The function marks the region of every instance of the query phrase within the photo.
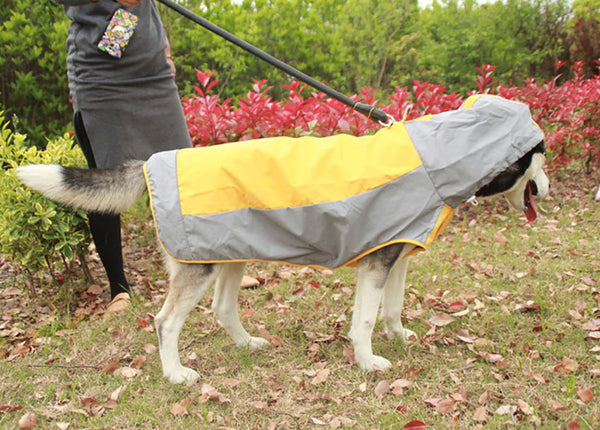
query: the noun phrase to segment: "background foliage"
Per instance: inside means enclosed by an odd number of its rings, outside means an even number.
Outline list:
[[[461,94],[472,88],[473,69],[486,63],[496,65],[495,77],[502,85],[519,85],[526,77],[544,81],[554,77],[554,62],[563,60],[568,66],[583,60],[585,76],[597,73],[593,60],[600,58],[600,0],[574,0],[571,6],[567,0],[510,0],[479,4],[473,0],[435,0],[430,7],[420,8],[416,0],[244,0],[239,5],[228,1],[205,0],[180,0],[186,7],[280,59],[345,93],[358,94],[361,88],[371,87],[379,98],[393,87],[411,86],[414,80],[433,82]],[[71,125],[65,62],[65,44],[68,21],[59,5],[51,2],[31,2],[27,0],[5,0],[0,11],[0,104],[9,118],[16,114],[15,126],[42,147],[46,136],[60,135]],[[183,96],[193,96],[197,69],[217,72],[221,80],[218,90],[221,97],[237,99],[245,95],[253,79],[266,79],[274,86],[270,96],[278,99],[286,94],[282,85],[291,83],[289,77],[159,4],[178,68],[177,82]]]
[[[251,90],[234,105],[230,99],[222,101],[217,95],[209,94],[220,84],[213,73],[198,72],[197,76],[200,83],[195,97],[185,98],[183,107],[194,144],[200,146],[288,134],[297,136],[308,133],[326,136],[341,132],[359,135],[378,129],[379,125],[337,101],[327,98],[322,94],[307,94],[305,86],[296,81],[283,87],[289,94],[281,101],[272,100],[266,80],[257,81]],[[600,163],[600,75],[585,79],[583,62],[577,62],[573,67],[573,78],[557,86],[561,73],[549,80],[538,82],[529,77],[522,86],[510,86],[496,85],[495,73],[497,67],[488,65],[478,68],[479,74],[475,80],[477,90],[467,93],[490,93],[528,104],[535,120],[545,132],[546,145],[549,152],[549,161],[553,168],[563,168],[575,161],[583,162],[588,171]],[[457,92],[448,93],[444,86],[415,80],[410,89],[397,87],[380,102],[375,97],[375,92],[370,88],[362,89],[355,99],[361,102],[379,106],[382,110],[398,120],[405,118],[409,120],[425,115],[438,113],[459,108],[465,97]],[[560,70],[564,69],[564,64],[558,63]],[[595,67],[600,70],[600,59]]]
[[[85,255],[91,239],[87,226],[85,212],[61,206],[22,186],[16,177],[13,169],[18,166],[29,164],[57,164],[81,166],[85,165],[81,151],[74,148],[73,138],[67,135],[49,142],[43,151],[27,143],[25,135],[10,131],[1,111],[0,114],[0,204],[0,255],[7,256],[25,270],[32,280],[44,272],[54,275],[55,265],[62,264],[64,270],[75,256]]]
[[[600,57],[600,0],[574,0],[571,7],[566,0],[509,0],[480,4],[472,0],[434,0],[430,7],[420,8],[416,0],[244,0],[236,5],[230,1],[180,0],[188,8],[282,60],[365,103],[376,104],[396,118],[433,114],[459,107],[466,95],[473,91],[494,93],[528,103],[545,132],[554,168],[562,168],[574,160],[583,160],[588,170],[600,162],[600,81],[597,61]],[[21,189],[6,168],[25,162],[75,162],[82,157],[69,139],[53,139],[70,127],[71,110],[68,101],[65,42],[68,24],[60,6],[50,2],[32,3],[26,0],[6,0],[0,11],[0,109],[4,108],[11,130],[2,116],[3,147],[2,206],[9,208],[2,215],[0,254],[8,255],[30,269],[51,268],[55,260],[64,263],[90,243],[81,213],[68,211]],[[181,91],[191,136],[198,146],[275,135],[330,134],[339,132],[362,134],[377,126],[338,102],[317,93],[166,8],[159,5],[178,68],[177,82]],[[47,153],[39,152],[31,146],[47,149]],[[54,254],[44,255],[49,246]],[[480,71],[474,84],[474,70]]]
[[[68,22],[59,6],[49,1],[35,2],[24,0],[4,0],[0,9],[0,94],[0,109],[4,108],[8,119],[14,115],[14,124],[21,132],[30,136],[32,141],[43,147],[46,141],[45,136],[56,136],[62,134],[70,121],[71,111],[67,86],[66,65],[66,50],[65,46]]]

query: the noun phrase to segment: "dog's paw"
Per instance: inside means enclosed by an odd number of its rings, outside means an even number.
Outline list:
[[[257,350],[269,347],[271,343],[267,340],[263,338],[259,337],[250,337],[250,340],[246,343],[246,347],[252,350]]]
[[[388,360],[380,356],[372,355],[370,357],[358,360],[358,365],[359,363],[360,368],[366,371],[384,371],[392,367],[392,363]]]
[[[199,379],[200,375],[193,369],[181,366],[182,367],[175,371],[172,371],[163,375],[173,384],[184,384],[191,385],[195,383]]]

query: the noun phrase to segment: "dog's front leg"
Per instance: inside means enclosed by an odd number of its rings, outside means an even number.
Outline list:
[[[368,371],[377,370],[384,370],[391,367],[391,362],[385,358],[373,354],[371,337],[376,320],[387,277],[394,263],[402,251],[403,245],[392,245],[374,252],[360,260],[358,268],[357,283],[353,316],[349,336],[353,343],[355,358],[361,368]]]
[[[212,306],[214,312],[217,319],[238,346],[247,347],[251,349],[258,349],[269,345],[269,342],[263,338],[250,336],[241,323],[239,318],[238,301],[241,280],[242,280],[245,263],[227,263],[222,266],[222,270],[217,279],[215,287],[215,293]]]
[[[161,309],[154,319],[159,342],[159,350],[164,376],[172,383],[182,383],[193,384],[199,377],[198,373],[190,368],[184,367],[181,363],[178,348],[178,341],[181,330],[187,316],[213,282],[217,271],[213,265],[186,264],[179,263],[167,258],[167,268],[170,274],[170,285],[166,300]]]
[[[384,328],[386,336],[391,339],[397,337],[405,341],[412,337],[418,338],[413,331],[404,328],[401,319],[403,307],[405,290],[405,285],[408,263],[408,258],[406,255],[415,247],[412,245],[407,245],[391,270],[385,283],[382,306],[381,318],[384,323]]]

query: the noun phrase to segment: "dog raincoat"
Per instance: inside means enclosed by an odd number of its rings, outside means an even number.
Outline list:
[[[242,261],[278,261],[292,264],[334,268],[354,263],[363,256],[392,243],[410,243],[425,249],[448,224],[456,207],[543,140],[543,133],[533,121],[526,105],[492,96],[473,96],[458,110],[395,124],[372,135],[359,137],[340,135],[325,138],[307,137],[296,138],[280,137],[157,153],[148,160],[144,168],[159,239],[166,253],[176,261],[202,263]]]

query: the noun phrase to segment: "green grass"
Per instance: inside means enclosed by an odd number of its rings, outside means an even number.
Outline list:
[[[0,428],[18,428],[18,421],[27,411],[35,414],[40,428],[110,428],[178,429],[183,428],[290,429],[323,428],[396,429],[413,420],[423,421],[429,429],[564,428],[576,419],[583,430],[600,428],[599,383],[592,370],[600,368],[598,341],[588,340],[581,324],[600,317],[598,285],[600,268],[598,249],[600,206],[591,200],[590,193],[573,189],[556,192],[539,206],[547,213],[529,227],[516,211],[504,212],[502,202],[463,209],[445,233],[427,252],[416,255],[410,264],[405,305],[405,326],[419,333],[419,341],[406,344],[384,339],[379,323],[373,338],[374,351],[395,363],[390,371],[366,373],[348,362],[348,333],[355,277],[352,269],[343,269],[330,274],[275,265],[251,265],[248,272],[267,281],[257,290],[243,290],[240,300],[242,310],[252,309],[255,314],[242,320],[251,334],[269,333],[280,346],[256,352],[236,348],[210,313],[210,297],[206,296],[187,320],[180,342],[182,360],[200,373],[201,382],[191,387],[170,385],[162,378],[158,353],[146,347],[157,344],[155,333],[144,329],[139,320],[151,321],[160,308],[165,287],[158,251],[147,251],[155,239],[142,209],[129,216],[139,230],[128,229],[127,262],[141,289],[129,311],[103,322],[100,317],[71,317],[62,311],[35,313],[45,299],[19,298],[20,309],[2,307],[4,330],[19,328],[23,333],[0,336],[0,405],[23,406],[17,411],[0,411]],[[448,325],[434,328],[428,320],[437,313],[454,314],[447,305],[461,301],[468,311]],[[402,393],[376,394],[376,387],[382,381],[409,380]],[[134,377],[100,371],[113,360],[118,368],[141,367]],[[210,385],[222,395],[221,401],[203,399],[203,384]],[[578,363],[574,372],[560,373],[554,367],[568,358]],[[187,414],[174,415],[169,409],[188,397]],[[114,403],[108,403],[111,393],[124,386],[124,394]],[[578,393],[590,388],[595,400],[584,402]],[[451,408],[436,410],[434,398],[447,400]],[[531,300],[540,306],[523,312],[516,309]],[[330,373],[321,383],[313,383],[316,376],[326,368]],[[487,419],[478,422],[473,415],[484,408]],[[13,355],[20,344],[29,346],[27,353]]]

